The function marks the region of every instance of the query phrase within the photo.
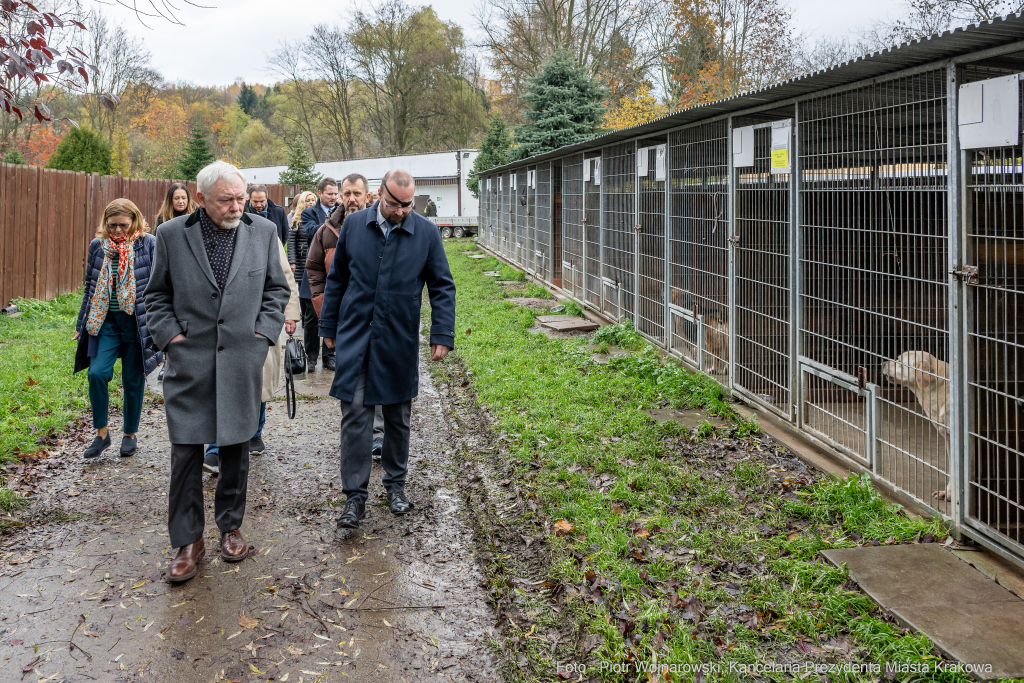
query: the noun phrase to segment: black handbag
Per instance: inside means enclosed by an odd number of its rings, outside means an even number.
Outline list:
[[[285,345],[284,361],[286,376],[286,401],[289,419],[295,419],[297,404],[294,375],[306,373],[306,359],[303,345],[301,341],[290,334]]]

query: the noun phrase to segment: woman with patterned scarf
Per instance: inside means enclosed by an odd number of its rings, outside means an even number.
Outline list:
[[[155,350],[146,324],[144,294],[150,275],[156,241],[137,206],[127,199],[116,199],[107,205],[101,222],[88,250],[85,291],[74,338],[78,341],[74,373],[88,367],[89,393],[94,425],[97,435],[84,454],[85,458],[97,458],[112,444],[108,431],[109,386],[116,358],[122,358],[123,410],[123,436],[120,448],[120,456],[133,456],[137,448],[136,434],[141,416],[146,377],[161,360],[161,354]]]

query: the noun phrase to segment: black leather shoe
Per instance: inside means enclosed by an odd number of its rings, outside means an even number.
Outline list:
[[[324,370],[334,372],[336,368],[335,359],[331,358],[329,361],[325,361],[323,367]]]
[[[306,363],[306,369],[307,373],[311,373],[315,372],[316,367],[317,363],[317,359],[313,358],[307,356]]]
[[[100,456],[111,444],[111,440],[108,432],[107,436],[102,438],[97,435],[92,442],[83,455],[87,459],[92,459]]]
[[[412,510],[414,506],[405,496],[404,490],[393,491],[387,494],[391,512],[396,515],[402,515],[406,514]]]
[[[365,516],[365,506],[355,501],[348,501],[342,514],[337,521],[337,527],[340,529],[355,529],[359,527],[359,523]]]

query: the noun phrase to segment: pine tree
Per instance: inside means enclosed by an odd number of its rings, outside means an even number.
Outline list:
[[[242,111],[251,117],[256,115],[256,110],[260,103],[260,99],[255,90],[247,85],[243,82],[240,89],[240,93],[237,102]]]
[[[528,122],[515,129],[516,159],[522,159],[593,137],[600,130],[605,108],[602,104],[604,91],[582,68],[575,65],[571,54],[565,51],[557,51],[542,64],[540,72],[529,81],[524,99],[529,107],[523,113]]]
[[[190,132],[190,136],[179,160],[177,166],[178,173],[182,179],[195,182],[198,172],[217,159],[210,151],[205,135],[198,127],[193,127]]]
[[[288,168],[280,173],[278,183],[283,184],[292,184],[301,186],[302,190],[314,188],[323,176],[315,171],[315,159],[309,154],[301,137],[297,137],[287,152],[287,160]]]
[[[122,177],[129,177],[129,148],[126,131],[120,127],[115,130],[113,137],[113,147],[111,157],[111,164],[110,173],[114,175],[121,172]]]
[[[26,161],[21,152],[16,148],[5,153],[0,161],[9,164],[26,165]]]
[[[509,163],[511,154],[511,140],[508,129],[503,118],[500,114],[495,114],[491,119],[472,169],[468,177],[467,186],[475,198],[479,198],[479,174],[489,169]]]
[[[63,137],[56,150],[47,162],[46,167],[55,169],[90,172],[98,172],[102,174],[109,174],[111,159],[111,148],[97,133],[87,129],[73,128]]]

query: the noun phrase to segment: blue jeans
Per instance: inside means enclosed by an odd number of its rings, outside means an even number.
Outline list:
[[[108,426],[109,384],[113,376],[114,364],[119,356],[122,360],[122,383],[124,392],[123,411],[123,433],[132,434],[137,432],[141,416],[146,380],[143,362],[143,351],[138,339],[136,319],[121,311],[109,312],[98,334],[96,356],[91,358],[87,374],[94,429]]]
[[[266,402],[262,402],[261,404],[258,427],[256,432],[253,438],[261,438],[266,418]],[[209,444],[206,449],[206,454],[214,453],[215,454],[219,454],[219,449],[217,444]]]

